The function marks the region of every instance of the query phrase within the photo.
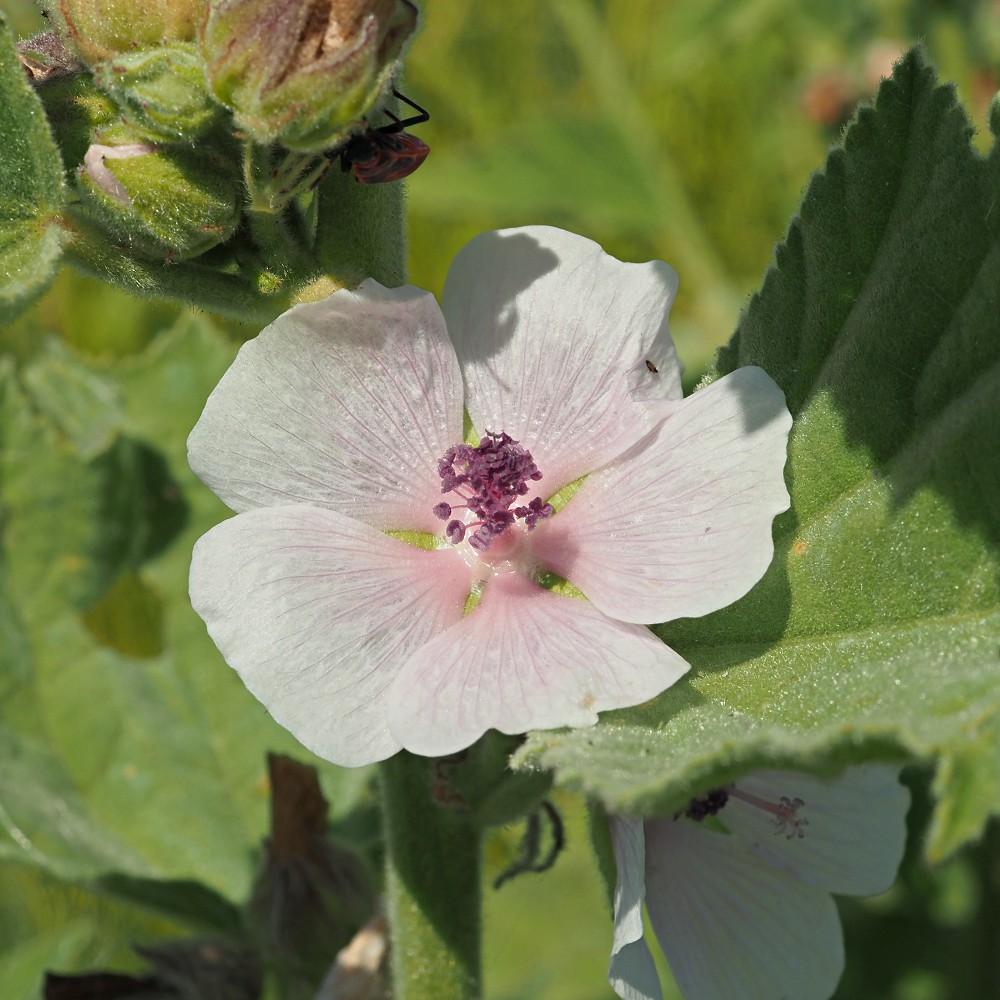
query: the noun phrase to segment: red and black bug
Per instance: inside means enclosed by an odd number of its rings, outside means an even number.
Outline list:
[[[388,124],[376,127],[369,127],[349,139],[335,154],[339,157],[342,171],[352,170],[357,181],[365,184],[386,183],[398,180],[410,175],[419,167],[429,153],[429,148],[422,140],[404,131],[410,126],[426,122],[430,116],[427,111],[394,89],[393,95],[418,113],[402,120],[389,111],[384,112],[393,120]]]

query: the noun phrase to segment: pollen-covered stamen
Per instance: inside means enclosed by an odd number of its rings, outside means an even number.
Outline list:
[[[439,461],[438,470],[442,483],[442,493],[454,493],[464,502],[459,504],[439,503],[432,510],[440,520],[448,520],[456,509],[469,509],[478,520],[465,524],[457,520],[450,520],[444,534],[454,544],[462,541],[469,530],[475,528],[468,542],[477,552],[485,552],[493,539],[507,530],[517,520],[522,520],[528,530],[532,530],[539,519],[547,518],[554,513],[551,505],[536,497],[527,504],[511,509],[513,503],[528,493],[528,482],[541,480],[542,476],[528,451],[506,433],[486,432],[477,447],[465,444],[452,446]]]
[[[800,797],[790,798],[782,795],[776,804],[734,787],[729,789],[730,795],[766,812],[774,816],[775,834],[785,834],[788,840],[805,837],[805,827],[809,825],[809,821],[798,815],[798,810],[806,804]]]

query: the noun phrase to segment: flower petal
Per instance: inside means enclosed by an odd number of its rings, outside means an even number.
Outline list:
[[[218,525],[200,539],[193,553],[190,588],[192,602],[227,661],[279,723],[316,754],[338,764],[354,766],[386,758],[400,748],[387,729],[386,690],[409,655],[461,618],[471,581],[468,568],[452,550],[429,551],[415,548],[340,514],[320,508],[301,506],[246,512]]]
[[[833,994],[843,968],[843,942],[836,908],[830,895],[760,861],[737,837],[720,834],[687,821],[667,818],[646,822],[646,900],[651,922],[685,1000],[825,1000]]]
[[[613,989],[624,1000],[662,1000],[662,993],[654,961],[644,939],[642,909],[645,896],[645,854],[643,826],[642,821],[609,815],[608,822],[617,871],[614,899],[614,938],[608,978]]]
[[[545,566],[572,582],[606,614],[624,621],[650,623],[703,615],[727,605],[745,594],[764,574],[773,556],[771,519],[790,504],[783,477],[790,418],[781,390],[762,369],[746,366],[684,399],[655,433],[616,462],[588,477],[575,496],[554,518],[539,524],[532,538],[532,551]]]
[[[884,891],[893,883],[905,848],[906,832],[905,818],[909,803],[909,791],[899,783],[899,766],[869,764],[849,768],[835,779],[826,780],[799,772],[755,771],[735,783],[738,790],[775,803],[783,797],[804,800],[795,817],[807,820],[800,837],[783,835],[775,826],[773,816],[732,795],[718,818],[763,859],[828,892],[864,896]]]
[[[680,371],[668,328],[668,314],[677,286],[677,274],[665,263],[625,264],[608,255],[593,241],[548,226],[480,234],[459,252],[449,271],[442,306],[465,375],[467,410],[478,432],[505,431],[529,449],[544,477],[546,495],[614,459],[653,428],[662,416],[662,408],[647,402],[681,398]],[[647,359],[659,371],[655,374],[646,367]]]
[[[437,461],[446,448],[462,439],[462,386],[457,361],[434,298],[415,288],[388,289],[368,280],[355,291],[341,290],[322,301],[293,307],[244,347],[211,396],[189,439],[189,462],[196,473],[235,511],[303,503],[330,508],[381,528],[441,531],[431,509],[441,498]]]
[[[434,757],[465,749],[491,727],[512,735],[538,728],[592,725],[599,711],[635,705],[660,693],[688,670],[688,664],[644,628],[609,620],[585,600],[558,595],[513,572],[491,577],[480,603],[464,620],[414,652],[394,684],[389,698],[389,723],[392,736],[409,751]]]

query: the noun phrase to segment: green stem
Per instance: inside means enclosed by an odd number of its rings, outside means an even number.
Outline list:
[[[327,173],[317,189],[319,199],[317,233],[314,253],[324,272],[360,281],[371,276],[388,288],[405,283],[406,253],[404,207],[401,182],[367,185],[358,183],[350,172],[345,173],[335,164]]]
[[[274,294],[267,294],[244,275],[222,271],[204,262],[210,254],[199,260],[171,262],[146,260],[136,255],[128,248],[120,246],[82,216],[69,210],[66,216],[66,227],[72,234],[64,259],[80,271],[141,297],[166,298],[188,305],[194,305],[246,322],[268,323],[294,302],[295,287],[281,288]]]
[[[383,811],[387,859],[387,904],[392,936],[393,997],[397,1000],[474,1000],[480,996],[480,833],[468,815],[449,805],[438,804],[431,795],[435,762],[402,751],[381,765]]]

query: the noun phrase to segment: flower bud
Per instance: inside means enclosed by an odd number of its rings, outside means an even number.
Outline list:
[[[113,97],[129,125],[148,138],[163,141],[192,140],[209,129],[224,111],[209,95],[201,57],[192,45],[179,44],[171,46],[118,55],[92,67],[96,85]]]
[[[133,0],[60,0],[54,11],[65,27],[69,41],[84,61],[90,65],[116,54],[157,47],[163,43],[193,40],[203,17],[206,0],[143,0],[139,5]]]
[[[193,257],[230,238],[239,221],[239,175],[233,164],[239,162],[235,152],[192,150],[175,146],[159,146],[143,141],[119,141],[125,130],[118,128],[90,145],[78,174],[77,187],[85,204],[117,239],[150,256],[175,260]]]
[[[209,0],[210,10],[201,41],[211,87],[217,98],[232,109],[238,125],[259,143],[280,142],[288,148],[310,152],[323,150],[340,142],[386,91],[404,42],[416,26],[417,10],[408,0]]]

